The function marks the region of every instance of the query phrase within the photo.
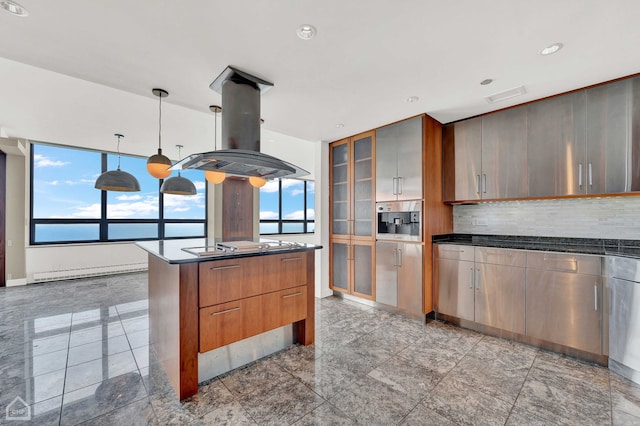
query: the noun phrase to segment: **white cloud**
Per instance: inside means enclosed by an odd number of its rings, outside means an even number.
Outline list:
[[[304,210],[299,210],[290,213],[284,216],[284,219],[297,220],[303,220],[304,218]],[[315,217],[315,213],[313,209],[307,209],[307,219],[314,219]]]
[[[260,219],[278,219],[278,212],[268,211],[260,211]]]
[[[55,181],[46,182],[47,185],[55,186],[59,185],[60,182],[57,180],[53,180]]]
[[[40,154],[36,154],[33,159],[35,167],[59,167],[64,166],[71,163],[68,162],[58,161],[56,161],[52,160]]]
[[[190,210],[190,208],[188,207],[182,207],[178,208],[174,208],[173,211],[176,212],[185,212]]]
[[[304,194],[304,190],[302,189],[294,189],[290,191],[290,195],[293,196],[302,195]]]
[[[278,180],[274,180],[270,181],[266,181],[268,182],[261,188],[260,189],[261,192],[270,193],[278,192],[279,188]]]
[[[206,186],[205,181],[193,181],[194,185],[197,191],[198,190],[205,189]]]
[[[136,201],[142,199],[142,196],[138,195],[121,195],[116,197],[116,199],[120,201]]]
[[[157,203],[151,203],[147,201],[128,203],[120,203],[107,205],[107,217],[112,218],[126,218],[147,217],[158,212],[159,209]]]
[[[95,203],[97,204],[93,204],[86,206],[78,207],[76,211],[71,216],[75,218],[99,218],[101,214],[101,207],[100,203]]]

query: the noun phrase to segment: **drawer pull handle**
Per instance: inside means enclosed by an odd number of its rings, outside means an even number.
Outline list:
[[[289,298],[301,295],[303,294],[302,292],[298,292],[296,293],[285,295],[282,296],[283,300],[285,298]]]
[[[287,258],[281,259],[282,262],[286,262],[293,261],[301,260],[303,258],[299,257],[294,257],[292,258]]]
[[[444,252],[449,252],[464,253],[464,250],[460,249],[446,249],[444,248],[440,250]]]
[[[211,267],[210,270],[218,270],[231,269],[238,268],[241,266],[238,264],[234,264],[236,265],[231,265],[215,267]]]
[[[211,313],[210,315],[213,316],[224,314],[240,310],[242,308],[238,307],[236,307],[230,309],[218,312]]]

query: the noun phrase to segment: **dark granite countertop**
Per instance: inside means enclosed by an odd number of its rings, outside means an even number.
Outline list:
[[[264,239],[260,238],[252,241],[259,243],[269,244],[272,248],[268,250],[263,250],[248,252],[239,251],[235,252],[216,251],[216,244],[222,241],[219,239],[212,239],[199,238],[195,239],[163,240],[144,241],[137,242],[136,245],[153,255],[160,258],[169,263],[174,264],[200,262],[232,258],[260,256],[284,253],[289,253],[321,249],[323,246],[313,244],[285,242],[280,240]],[[208,251],[210,254],[203,253]]]
[[[640,240],[591,239],[583,238],[545,237],[491,235],[456,234],[446,234],[444,235],[435,235],[431,238],[433,243],[440,243],[457,244],[514,249],[549,251],[573,253],[620,256],[640,258]]]

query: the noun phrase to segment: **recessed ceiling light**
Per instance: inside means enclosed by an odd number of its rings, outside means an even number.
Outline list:
[[[338,128],[343,128],[344,126],[344,124],[342,123],[339,123],[335,124],[335,127]]]
[[[479,83],[482,85],[488,85],[492,83],[493,81],[493,79],[486,79],[482,81]]]
[[[411,96],[405,99],[407,100],[404,100],[408,103],[414,103],[418,101],[419,99],[419,97],[417,96]]]
[[[313,38],[317,33],[317,32],[316,28],[312,25],[308,24],[304,24],[299,27],[298,28],[296,32],[299,38],[303,39],[304,40],[309,40]]]
[[[29,14],[27,10],[23,7],[17,3],[10,0],[0,0],[0,6],[6,11],[17,16],[25,17]]]
[[[555,43],[551,45],[546,47],[540,51],[541,56],[542,55],[548,55],[553,54],[557,52],[563,47],[563,43]]]

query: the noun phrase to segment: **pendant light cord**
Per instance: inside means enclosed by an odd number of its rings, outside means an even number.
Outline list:
[[[161,120],[162,114],[162,110],[161,106],[162,100],[162,93],[159,93],[159,136],[159,150],[161,150],[161,128],[162,118]]]
[[[117,145],[118,161],[118,165],[117,169],[119,172],[120,168],[120,152],[119,148],[121,136],[122,138],[123,136],[118,134],[116,135],[117,139]]]

